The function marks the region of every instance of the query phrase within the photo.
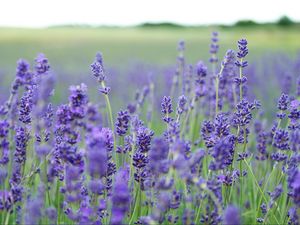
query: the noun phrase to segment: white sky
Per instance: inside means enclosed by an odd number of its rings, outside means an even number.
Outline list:
[[[112,25],[133,25],[145,22],[172,22],[190,25],[195,24],[209,24],[216,23],[229,24],[241,19],[251,19],[262,22],[272,21],[278,19],[281,15],[286,15],[295,20],[300,20],[300,0],[172,0],[97,0],[0,0],[0,26],[37,27],[42,27],[51,25],[70,24]]]

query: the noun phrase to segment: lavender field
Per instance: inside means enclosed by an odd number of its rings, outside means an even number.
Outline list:
[[[119,37],[117,31],[107,29],[106,34],[91,29],[76,39],[66,38],[75,35],[74,30],[6,30],[0,38],[0,82],[0,224],[150,224],[213,224],[300,224],[300,52],[299,33],[295,30],[243,31],[236,29],[217,32],[204,28],[200,30],[189,29],[168,31],[146,30],[127,30]],[[166,32],[155,37],[156,32]],[[56,34],[63,32],[65,36]]]

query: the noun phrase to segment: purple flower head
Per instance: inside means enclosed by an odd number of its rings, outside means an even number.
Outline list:
[[[129,208],[130,202],[130,193],[128,187],[129,175],[129,171],[128,167],[124,167],[119,170],[116,176],[112,197],[112,213],[111,224],[116,225],[122,224],[122,222]]]
[[[248,52],[248,46],[247,48],[248,43],[246,39],[242,39],[238,41],[238,44],[239,52],[237,53],[237,57],[241,59],[241,58],[245,58],[247,56]]]
[[[96,56],[95,60],[91,65],[91,69],[93,76],[95,76],[100,84],[102,82],[105,81],[105,74],[103,64],[103,58],[101,53],[97,53]]]
[[[245,68],[248,64],[248,62],[246,61],[242,61],[248,54],[248,49],[247,45],[248,43],[246,39],[242,39],[238,41],[238,45],[239,51],[237,53],[237,58],[241,59],[239,60],[237,60],[235,64],[239,67]]]
[[[90,180],[89,185],[89,189],[93,194],[98,195],[102,195],[105,187],[104,186],[101,180],[99,179],[92,179],[94,180]]]
[[[172,107],[171,98],[170,96],[164,96],[162,101],[161,108],[162,106],[162,110],[161,110],[163,114],[171,114],[173,111]]]
[[[227,50],[226,54],[222,62],[222,64],[224,67],[228,67],[234,65],[235,59],[235,54],[234,50],[228,49],[230,50]]]
[[[211,55],[212,53],[210,60],[211,63],[215,63],[218,62],[218,59],[216,55],[218,52],[219,48],[218,41],[219,41],[218,36],[218,32],[212,32],[211,40],[210,51]]]
[[[225,168],[232,164],[234,151],[235,145],[234,137],[230,135],[230,136],[222,138],[217,142],[213,149],[212,156],[214,159],[209,166],[211,170],[220,170]]]
[[[242,99],[242,101],[238,103],[236,107],[236,111],[234,114],[233,121],[233,125],[236,126],[245,126],[250,123],[250,122],[252,119],[252,111],[257,108],[257,105],[255,103],[251,103],[244,99]]]
[[[280,97],[278,101],[278,102],[277,106],[279,110],[284,111],[288,109],[289,100],[289,96],[288,95],[283,93]]]
[[[9,130],[9,123],[5,120],[1,120],[0,123],[0,138],[4,138],[7,137]]]
[[[52,148],[48,145],[40,145],[38,146],[37,146],[35,150],[38,156],[40,157],[44,157],[48,154],[50,153],[51,149]]]
[[[151,130],[145,127],[140,127],[137,132],[137,144],[138,150],[142,153],[147,153],[150,149],[151,142],[153,135],[154,137],[154,132]]]
[[[290,147],[292,151],[297,152],[299,151],[300,147],[300,132],[297,128],[297,130],[291,131],[290,136]]]
[[[223,137],[228,136],[230,132],[230,125],[228,119],[228,118],[225,113],[220,113],[216,116],[214,124],[215,132],[216,136],[220,138]]]
[[[95,129],[89,134],[87,138],[88,148],[87,154],[89,163],[88,165],[88,169],[89,173],[92,177],[96,177],[98,176],[102,177],[106,175],[107,167],[107,153],[106,144],[103,139],[103,135],[102,132],[97,129]]]
[[[46,128],[48,128],[48,129],[52,127],[53,121],[54,111],[53,107],[51,103],[49,103],[46,108],[46,110],[44,114],[44,119]]]
[[[19,119],[22,123],[27,124],[31,123],[31,115],[30,115],[32,111],[33,105],[32,92],[33,91],[29,90],[25,92],[21,98],[20,103],[19,115]]]
[[[290,105],[291,109],[297,109],[300,105],[300,101],[297,99],[293,100],[290,102]]]
[[[29,70],[30,66],[28,62],[27,61],[23,59],[19,59],[17,62],[16,76],[22,78],[24,78]]]
[[[44,54],[40,53],[35,60],[36,66],[35,64],[35,69],[38,75],[45,74],[49,71],[50,67],[48,60],[45,56]]]
[[[213,123],[210,121],[203,121],[203,123],[201,129],[201,135],[202,137],[205,142],[206,147],[209,148],[213,147],[215,145],[216,139],[214,135],[215,128],[214,123]]]
[[[12,192],[9,192],[5,190],[0,190],[0,209],[1,211],[8,210],[6,211],[10,210],[13,205],[13,197],[11,193]]]
[[[108,152],[108,153],[112,152],[113,148],[114,141],[113,138],[113,132],[108,128],[102,128],[100,132],[100,135],[99,135],[105,144],[106,149]]]
[[[40,219],[41,218],[43,214],[42,213],[44,203],[43,202],[43,198],[35,198],[37,199],[32,199],[28,200],[26,205],[25,222],[27,224],[38,224]]]
[[[295,168],[291,168],[288,172],[288,187],[291,193],[290,194],[291,198],[292,196],[293,201],[297,207],[300,207],[300,172],[298,168],[297,167]],[[299,166],[299,162],[298,160],[298,164]]]
[[[16,74],[16,78],[12,85],[11,90],[11,94],[14,95],[16,94],[20,86],[25,85],[23,84],[29,83],[30,85],[32,78],[33,74],[29,71],[29,68],[30,66],[28,62],[22,59],[19,59],[17,63]]]
[[[269,137],[267,132],[265,132],[261,131],[258,135],[256,139],[257,143],[256,147],[257,145],[258,155],[257,154],[256,159],[261,160],[265,160],[267,157],[267,143],[268,137]]]
[[[23,59],[19,59],[17,63],[16,75],[16,79],[14,84],[13,85],[12,89],[14,94],[17,89],[18,89],[19,85],[22,85],[26,83],[26,84],[30,84],[30,82],[32,79],[33,74],[29,71],[30,67],[29,63],[25,60]]]
[[[103,67],[103,56],[101,52],[97,52],[95,57],[95,61],[99,62]]]
[[[149,160],[148,156],[145,155],[138,151],[133,155],[133,166],[137,168],[138,169],[140,169],[146,167],[147,163],[148,165]]]
[[[69,204],[81,202],[82,197],[81,192],[82,186],[82,182],[81,177],[84,169],[80,166],[76,166],[69,164],[66,165],[65,176],[65,189],[66,193],[65,198],[66,202],[71,203]],[[71,217],[69,216],[70,219],[73,219],[71,215]]]
[[[281,184],[277,186],[276,186],[273,192],[270,193],[271,200],[274,201],[279,198],[279,197],[283,191],[282,185]]]
[[[16,144],[16,148],[14,154],[14,160],[18,163],[22,164],[25,163],[26,159],[26,153],[27,143],[29,139],[29,134],[26,129],[25,129],[22,127],[17,127],[16,131],[15,140]]]
[[[165,173],[168,171],[169,167],[167,160],[168,155],[169,151],[169,146],[167,142],[162,138],[157,138],[155,139],[154,139],[153,143],[149,152],[149,167],[152,172],[152,173],[156,174]]]
[[[128,110],[130,114],[132,114],[136,112],[136,104],[132,103],[129,103],[127,106],[127,110]]]
[[[110,92],[111,88],[109,87],[103,87],[105,88],[100,88],[99,91],[101,94],[108,95]]]
[[[71,86],[70,89],[70,93],[71,93],[69,97],[69,102],[70,100],[71,107],[79,107],[83,105],[87,104],[88,101],[86,91],[87,93],[87,87],[86,85],[82,83],[82,84],[75,86]]]
[[[291,207],[288,212],[288,216],[290,220],[291,224],[299,224],[300,220],[299,222],[299,216],[297,212],[297,207]]]
[[[288,150],[290,149],[289,142],[289,135],[288,131],[287,131],[280,129],[276,131],[274,138],[274,146],[281,150]]]
[[[264,216],[267,212],[267,205],[264,203],[262,203],[260,207],[262,213]]]
[[[82,83],[82,84],[75,86],[71,86],[70,89],[70,94],[69,98],[70,104],[70,110],[75,118],[82,118],[85,116],[88,102],[87,90],[87,86],[86,85]]]
[[[57,110],[56,112],[57,120],[58,124],[62,125],[66,125],[67,124],[71,121],[73,120],[72,113],[71,114],[70,107],[67,105],[60,105]]]
[[[291,183],[290,185],[292,187],[290,188],[297,189],[299,190],[300,186],[300,172],[298,169],[295,175],[294,174],[294,179]]]
[[[180,133],[180,123],[176,121],[171,121],[170,123],[169,121],[169,126],[167,130],[164,132],[164,136],[165,136],[167,141],[170,143],[172,143],[178,139],[179,139]]]
[[[164,115],[163,120],[168,123],[172,121],[172,120],[173,119],[168,116],[173,112],[172,105],[172,101],[170,96],[164,96],[161,104],[161,111],[163,114]]]
[[[287,155],[283,153],[278,152],[276,153],[272,153],[271,155],[271,159],[278,162],[285,161],[286,161],[288,157]]]
[[[207,75],[207,68],[204,63],[203,61],[199,61],[196,66],[196,80],[195,78],[196,83],[201,84],[201,83],[203,80]]]
[[[127,110],[122,111],[122,110],[118,112],[117,120],[115,125],[116,127],[116,133],[120,136],[124,136],[127,132],[129,127],[130,117],[130,116]]]
[[[223,82],[229,82],[226,79],[226,77],[230,76],[230,74],[232,74],[234,70],[233,69],[235,65],[235,52],[232,50],[227,50],[226,54],[222,62],[222,64],[223,70],[219,72],[221,73],[217,75],[222,79]]]
[[[177,107],[177,111],[176,109],[178,115],[181,115],[185,110],[186,112],[186,107],[187,99],[184,95],[180,95],[182,96],[179,96]]]
[[[224,225],[239,225],[241,224],[240,213],[239,209],[234,206],[231,205],[227,207],[224,213],[223,219]]]

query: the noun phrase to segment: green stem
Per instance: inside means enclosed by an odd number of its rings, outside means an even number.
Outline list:
[[[107,113],[109,120],[109,124],[110,122],[111,129],[113,133],[114,143],[114,148],[115,146],[115,138],[114,127],[113,118],[111,106],[109,98],[107,94],[104,95],[105,97],[107,109]],[[101,84],[102,88],[105,88],[106,87],[104,81],[102,81]]]
[[[138,190],[136,192],[136,197],[134,203],[134,209],[132,213],[132,215],[129,221],[129,224],[133,224],[134,219],[138,218],[138,214],[139,212],[138,207],[139,209],[139,204],[136,203],[140,201],[138,198],[140,198],[140,196],[141,196],[139,192],[141,191],[140,188],[139,183],[137,186]]]
[[[257,187],[265,202],[268,202],[267,198],[265,197],[264,193],[261,188],[252,170],[252,169],[248,163],[247,160],[244,160],[245,163],[248,169],[249,170],[253,180],[254,180],[255,183]],[[279,223],[275,215],[273,213],[273,216],[275,220],[277,223],[278,225]]]

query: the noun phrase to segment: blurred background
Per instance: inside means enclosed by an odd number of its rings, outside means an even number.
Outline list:
[[[101,51],[104,57],[109,86],[111,86],[113,95],[118,95],[119,104],[124,107],[123,101],[134,96],[135,89],[141,89],[151,79],[155,80],[159,86],[158,93],[166,95],[168,84],[168,78],[174,74],[177,54],[177,44],[181,39],[186,42],[185,53],[186,64],[195,65],[198,60],[203,60],[209,64],[209,55],[211,32],[216,30],[219,34],[219,42],[220,48],[218,56],[221,61],[227,49],[237,50],[236,42],[243,37],[249,41],[249,68],[250,82],[256,95],[268,104],[269,97],[279,93],[284,82],[289,82],[291,86],[296,83],[299,75],[300,23],[300,14],[296,11],[300,8],[300,3],[294,0],[278,1],[265,0],[265,1],[254,0],[243,3],[236,0],[219,1],[197,0],[175,1],[168,0],[164,1],[157,0],[147,1],[129,0],[125,1],[109,0],[87,0],[83,1],[59,0],[46,1],[30,0],[25,1],[12,0],[1,2],[0,13],[0,92],[2,101],[9,91],[11,81],[14,79],[16,62],[19,58],[24,58],[33,63],[37,54],[43,52],[49,59],[57,85],[55,91],[54,100],[58,102],[68,94],[68,86],[82,82],[86,83],[90,89],[92,99],[96,99],[97,88],[93,78],[90,74],[90,65],[94,59],[96,52]]]

